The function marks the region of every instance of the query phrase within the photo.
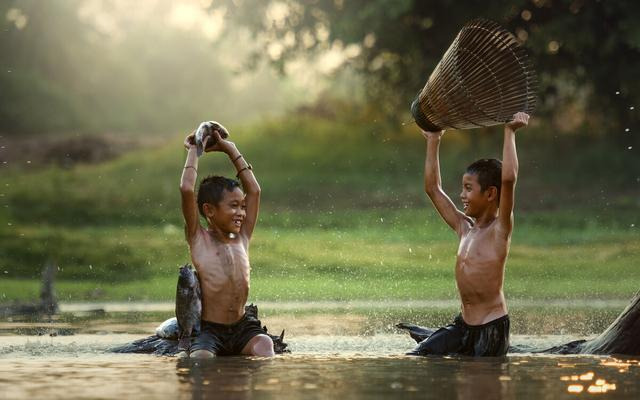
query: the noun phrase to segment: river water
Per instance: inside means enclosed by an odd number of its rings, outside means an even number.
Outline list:
[[[511,355],[504,358],[484,359],[445,357],[422,358],[400,355],[414,345],[405,335],[343,336],[304,336],[289,340],[293,353],[271,359],[243,357],[223,357],[212,360],[197,361],[147,355],[112,354],[105,351],[110,347],[136,339],[141,335],[121,334],[81,334],[70,336],[42,336],[8,335],[0,337],[0,399],[137,398],[202,399],[207,398],[242,399],[256,398],[273,399],[437,398],[538,399],[573,398],[577,396],[640,399],[640,360],[628,358],[571,356]],[[532,343],[532,338],[515,336],[513,342]],[[535,339],[557,343],[560,336]]]
[[[506,399],[619,398],[640,399],[640,358],[511,354],[504,358],[414,357],[403,355],[416,344],[405,334],[380,326],[376,329],[362,328],[372,321],[356,314],[323,314],[274,316],[268,320],[277,328],[287,325],[288,330],[285,339],[293,353],[272,358],[230,357],[199,361],[149,355],[115,354],[108,352],[109,348],[149,335],[159,320],[136,317],[136,323],[108,315],[97,318],[52,322],[0,321],[0,399],[66,399],[73,398],[110,399],[149,398],[188,399],[220,398],[225,399],[430,399]],[[513,334],[511,343],[539,347],[550,346],[576,339],[577,335],[531,335]]]

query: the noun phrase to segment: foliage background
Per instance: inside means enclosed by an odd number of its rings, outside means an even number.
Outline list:
[[[17,0],[0,3],[0,225],[0,301],[36,297],[41,267],[50,259],[59,264],[60,295],[66,299],[172,299],[176,266],[188,261],[178,203],[178,183],[183,161],[182,140],[202,119],[222,120],[255,169],[264,191],[260,223],[252,249],[253,277],[252,297],[263,299],[455,298],[452,258],[456,239],[444,228],[422,192],[423,142],[408,114],[408,106],[461,26],[472,17],[486,17],[501,23],[521,39],[535,61],[541,84],[540,105],[529,128],[517,136],[521,165],[516,214],[517,224],[506,283],[508,295],[524,297],[627,297],[638,282],[640,179],[638,112],[640,35],[636,22],[640,5],[631,1],[397,1],[148,1],[144,2],[77,0],[53,2]],[[456,200],[461,170],[476,157],[501,157],[500,127],[447,133],[441,152],[445,190]],[[206,155],[200,170],[234,175],[224,156]]]

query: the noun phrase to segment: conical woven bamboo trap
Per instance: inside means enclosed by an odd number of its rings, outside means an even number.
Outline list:
[[[482,19],[477,19],[465,24],[430,76],[426,84],[412,104],[411,110],[416,122],[423,130],[436,131],[446,128],[465,129],[495,125],[510,121],[516,112],[525,112],[531,114],[536,104],[535,92],[537,88],[535,73],[524,49],[512,34],[493,22]]]

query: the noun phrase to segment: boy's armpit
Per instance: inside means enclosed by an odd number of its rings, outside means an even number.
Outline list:
[[[189,236],[188,227],[186,223],[184,225],[184,231],[185,239],[189,245],[193,244],[197,238],[202,228],[199,223],[191,237]]]

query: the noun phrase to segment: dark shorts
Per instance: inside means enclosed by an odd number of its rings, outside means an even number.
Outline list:
[[[266,334],[261,325],[260,321],[256,318],[246,314],[238,322],[229,325],[210,322],[202,320],[201,331],[197,337],[192,338],[190,352],[198,350],[206,350],[218,355],[240,355],[247,343],[254,337],[261,334]]]
[[[505,356],[509,347],[509,317],[506,315],[482,325],[469,325],[465,323],[461,315],[458,315],[451,324],[437,330],[429,337],[420,342],[414,350],[407,354],[414,355],[455,355],[478,356]]]

